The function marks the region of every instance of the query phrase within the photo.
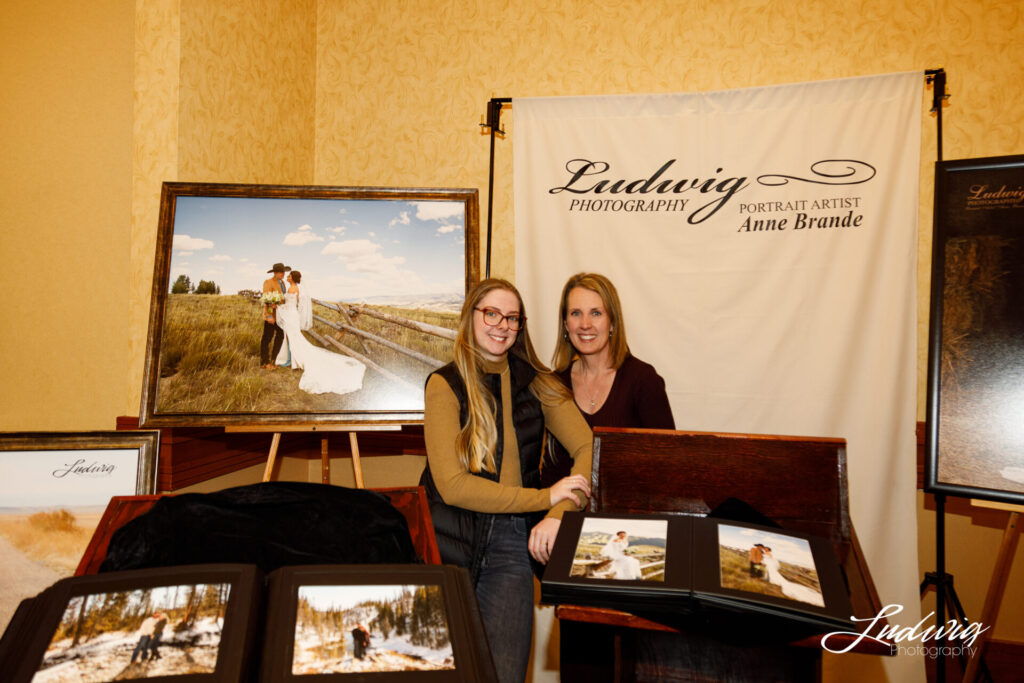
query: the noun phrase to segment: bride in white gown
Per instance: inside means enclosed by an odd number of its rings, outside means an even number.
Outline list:
[[[633,557],[625,555],[625,551],[629,544],[626,531],[619,531],[600,551],[601,555],[610,558],[612,562],[611,570],[613,578],[623,580],[632,580],[641,579],[642,575],[639,561]]]
[[[766,570],[766,580],[770,583],[780,587],[784,595],[795,600],[823,607],[824,604],[822,594],[806,586],[789,581],[781,575],[780,570],[779,560],[772,555],[770,548],[766,548],[763,553],[763,560]]]
[[[313,345],[302,335],[302,330],[310,328],[312,323],[312,309],[310,299],[301,295],[300,289],[301,273],[293,269],[288,276],[289,286],[284,303],[277,308],[277,323],[285,332],[286,340],[277,359],[277,364],[303,370],[298,388],[304,391],[317,394],[331,392],[341,394],[361,390],[365,366],[352,358]]]

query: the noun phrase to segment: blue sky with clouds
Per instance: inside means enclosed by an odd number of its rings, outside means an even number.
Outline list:
[[[274,263],[280,262],[303,273],[302,287],[310,295],[336,300],[357,301],[372,297],[464,293],[465,214],[463,202],[330,199],[202,197],[177,197],[169,282],[186,273],[193,283],[210,279],[220,285],[222,294],[233,294],[242,289],[259,290]]]

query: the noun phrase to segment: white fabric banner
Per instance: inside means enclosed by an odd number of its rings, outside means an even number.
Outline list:
[[[851,514],[883,602],[903,604],[905,612],[890,621],[913,626],[919,619],[916,518],[916,274],[918,187],[923,73],[917,72],[710,93],[515,99],[513,103],[516,281],[524,296],[532,336],[542,357],[549,358],[558,332],[557,299],[567,277],[582,270],[609,275],[621,293],[630,348],[637,357],[653,364],[666,381],[677,429],[846,438]]]

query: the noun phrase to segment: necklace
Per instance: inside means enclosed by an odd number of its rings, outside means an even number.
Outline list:
[[[589,404],[588,414],[592,414],[596,411],[598,394],[603,392],[604,388],[604,379],[610,375],[614,377],[614,372],[602,374],[598,373],[591,375],[594,379],[590,380],[585,379],[584,369],[581,363],[578,370],[579,388],[584,395]]]

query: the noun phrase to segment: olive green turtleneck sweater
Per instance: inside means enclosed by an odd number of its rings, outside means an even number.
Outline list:
[[[460,430],[459,407],[456,397],[444,379],[436,374],[428,380],[425,392],[424,430],[428,464],[437,489],[446,504],[484,513],[519,513],[545,510],[551,506],[549,489],[522,488],[517,438],[513,429],[510,373],[506,357],[497,362],[484,362],[483,371],[489,374],[500,374],[503,435],[503,454],[499,481],[495,482],[473,474],[461,464],[455,449],[456,438]],[[573,457],[572,474],[582,474],[590,481],[592,461],[592,432],[570,396],[555,403],[541,402],[545,425]],[[564,500],[551,509],[547,516],[560,519],[563,511],[577,508],[570,500]],[[585,502],[582,492],[577,495]]]

